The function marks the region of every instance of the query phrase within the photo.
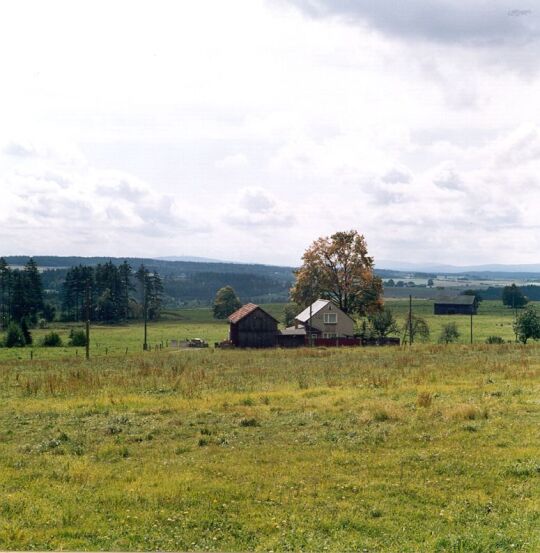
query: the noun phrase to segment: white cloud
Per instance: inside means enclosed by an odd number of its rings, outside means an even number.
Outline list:
[[[208,232],[210,227],[194,206],[181,204],[169,196],[158,193],[139,179],[120,171],[102,170],[91,167],[85,162],[74,163],[71,157],[64,158],[51,155],[52,150],[45,145],[41,145],[36,151],[48,151],[46,160],[32,154],[35,163],[28,164],[26,159],[13,166],[0,176],[0,188],[5,192],[0,211],[0,225],[7,230],[14,244],[27,244],[23,251],[39,252],[59,248],[72,253],[98,254],[100,250],[113,255],[120,247],[135,254],[142,248],[150,255],[153,247],[162,252],[167,250],[167,243],[187,232],[191,235]],[[81,241],[86,244],[79,250]]]
[[[262,227],[269,228],[276,227],[276,229],[285,225],[289,229],[295,221],[293,214],[287,209],[285,205],[264,189],[259,187],[246,187],[240,190],[235,202],[228,207],[227,213],[224,218],[226,222],[236,227],[253,228]]]
[[[219,169],[229,169],[233,170],[240,169],[247,167],[249,163],[248,159],[243,153],[238,153],[229,155],[221,159],[216,162],[216,167]]]
[[[471,263],[536,261],[539,243],[535,207],[540,204],[540,133],[535,116],[540,95],[538,13],[529,0],[516,8],[504,0],[467,3],[451,0],[440,5],[416,0],[396,10],[394,1],[294,0],[302,9],[292,9],[286,0],[241,0],[186,3],[158,0],[151,8],[143,2],[71,2],[55,0],[51,3],[25,1],[10,4],[3,15],[10,23],[0,37],[0,61],[6,86],[0,94],[0,167],[2,252],[71,253],[154,255],[186,254],[242,260],[296,263],[311,239],[344,228],[356,228],[365,234],[374,257]],[[509,17],[507,12],[517,8],[533,12]]]

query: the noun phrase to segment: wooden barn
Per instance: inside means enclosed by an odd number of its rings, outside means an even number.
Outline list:
[[[229,316],[230,327],[229,338],[232,343],[235,347],[246,348],[257,348],[274,347],[277,345],[278,327],[278,321],[260,307],[252,303],[248,303]]]
[[[477,312],[477,301],[474,295],[459,295],[459,296],[436,299],[434,305],[434,315],[454,315],[458,314],[463,315],[475,315]]]

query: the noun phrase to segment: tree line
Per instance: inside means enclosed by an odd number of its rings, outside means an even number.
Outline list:
[[[0,258],[0,328],[5,329],[11,323],[31,325],[35,325],[40,317],[50,320],[54,317],[54,308],[44,302],[44,293],[40,274],[36,264],[31,258],[23,268],[10,268],[4,258]]]
[[[163,286],[161,276],[155,271],[151,271],[142,264],[136,272],[126,260],[118,266],[110,261],[96,266],[80,265],[69,269],[61,289],[62,319],[69,321],[80,321],[87,320],[106,323],[116,323],[145,317],[149,320],[158,320],[163,300]]]
[[[135,272],[127,261],[117,266],[110,261],[96,266],[80,265],[69,269],[61,286],[59,318],[66,321],[79,321],[88,320],[96,322],[116,323],[132,319],[140,319],[155,320],[159,318],[163,300],[163,284],[159,274],[142,265]],[[4,258],[0,258],[0,329],[5,330],[11,323],[26,328],[55,319],[57,308],[44,300],[46,293],[38,266],[32,258],[21,268],[11,268]]]

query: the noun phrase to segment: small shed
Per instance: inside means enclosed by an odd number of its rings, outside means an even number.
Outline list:
[[[274,347],[277,345],[278,327],[278,321],[256,304],[248,303],[229,316],[230,329],[229,338],[232,343],[235,347],[246,348],[257,348]]]
[[[291,326],[281,331],[281,332],[278,336],[278,345],[281,347],[301,347],[306,345],[307,335],[306,329],[302,326]]]
[[[463,315],[475,315],[477,312],[477,301],[475,296],[471,295],[459,295],[459,296],[439,298],[434,303],[434,315],[454,315],[458,314]]]

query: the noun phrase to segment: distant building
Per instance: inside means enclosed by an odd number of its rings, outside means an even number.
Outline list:
[[[354,336],[354,320],[332,302],[328,300],[318,299],[311,306],[307,308],[294,318],[295,327],[303,327],[305,331],[317,337],[329,339],[334,338],[349,338]]]
[[[434,315],[454,315],[458,314],[465,315],[476,315],[478,303],[476,297],[472,295],[458,295],[460,296],[440,298],[434,301]]]
[[[278,326],[278,321],[260,307],[252,303],[248,303],[229,316],[228,320],[230,324],[229,338],[234,346],[242,348],[256,348],[275,347],[277,344]]]

